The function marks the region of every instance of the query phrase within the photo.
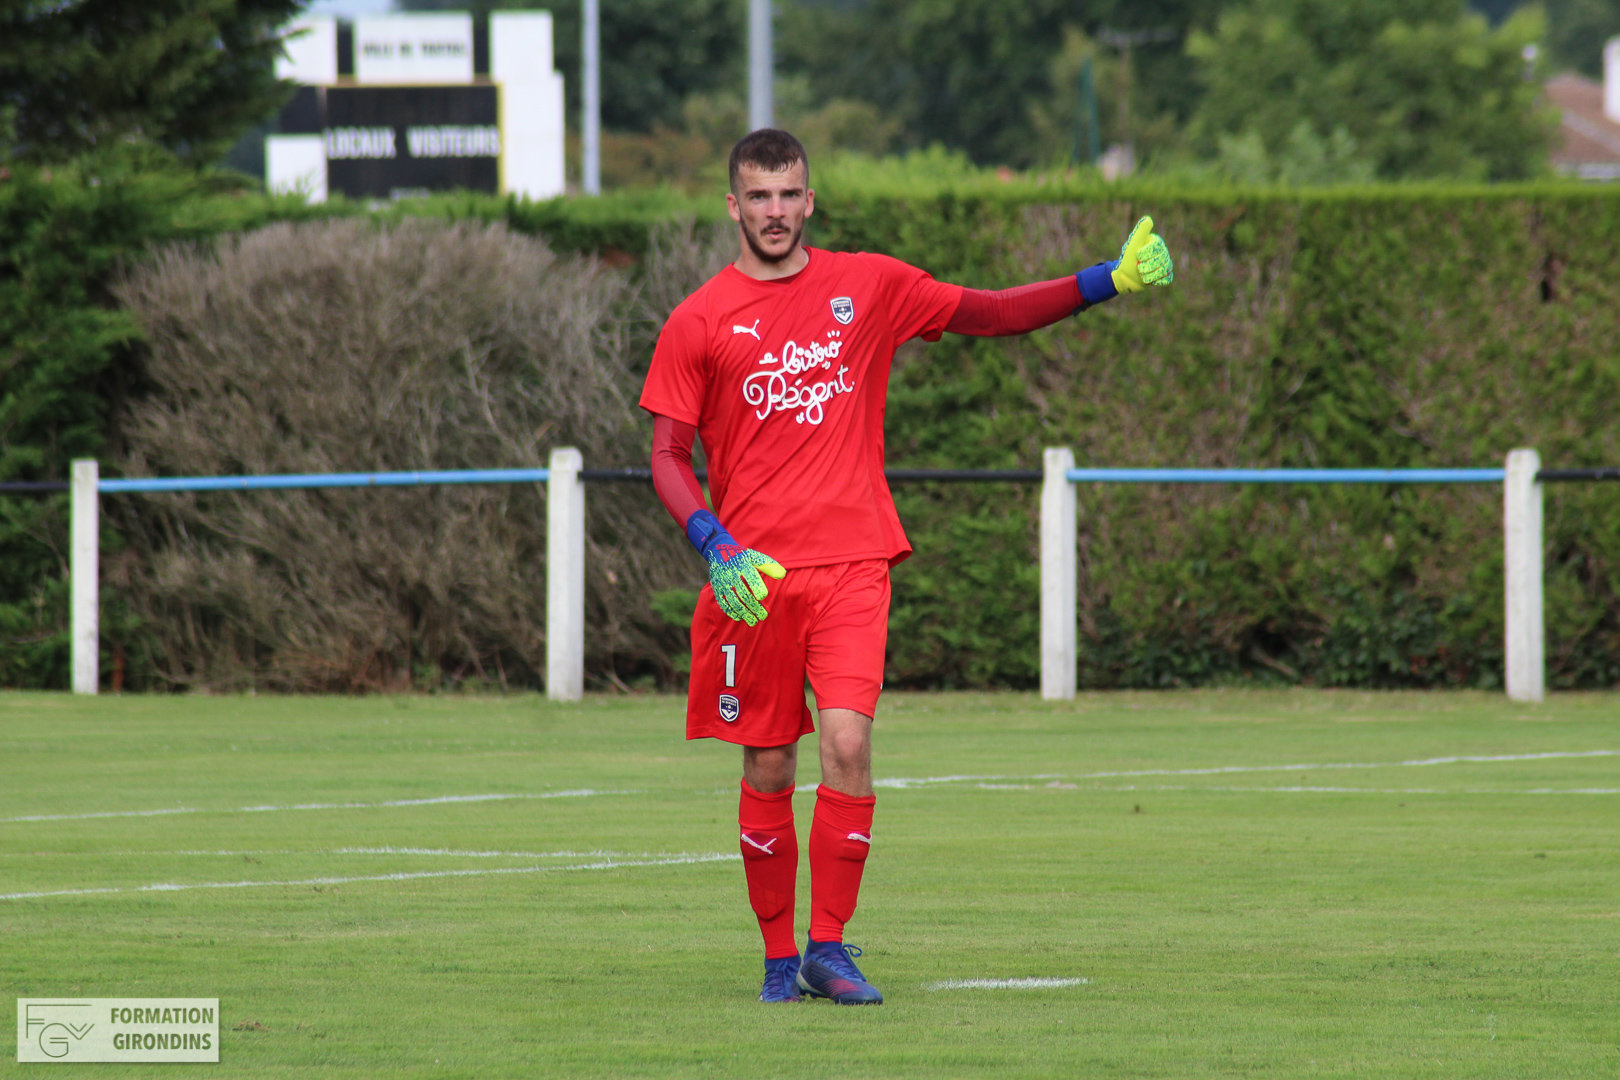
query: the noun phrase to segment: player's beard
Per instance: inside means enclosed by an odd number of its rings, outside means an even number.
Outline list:
[[[781,254],[773,254],[764,250],[754,231],[744,225],[742,229],[743,235],[751,251],[761,262],[773,265],[781,263],[798,250],[802,236],[803,226],[802,222],[792,233],[792,241]]]

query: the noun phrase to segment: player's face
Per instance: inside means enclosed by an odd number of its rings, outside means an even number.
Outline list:
[[[775,172],[744,163],[739,167],[737,191],[726,195],[731,218],[739,224],[743,239],[753,257],[767,266],[776,266],[796,255],[800,248],[804,221],[813,211],[813,191],[807,187],[807,169],[802,161]]]

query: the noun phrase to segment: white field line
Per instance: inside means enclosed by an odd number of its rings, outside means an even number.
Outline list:
[[[1594,751],[1546,752],[1505,755],[1463,755],[1398,761],[1357,763],[1353,762],[1303,763],[1271,765],[1241,765],[1197,768],[1106,771],[1075,774],[1038,774],[1030,776],[990,775],[952,775],[922,778],[887,778],[875,780],[874,787],[903,789],[934,784],[1015,782],[1024,781],[1115,779],[1162,776],[1206,776],[1251,773],[1429,767],[1456,764],[1484,764],[1620,756],[1620,750],[1592,750]]]
[[[1088,787],[1089,791],[1130,792],[1145,791],[1168,792],[1265,793],[1331,793],[1390,795],[1437,795],[1441,796],[1474,795],[1502,796],[1517,795],[1620,795],[1620,788],[1532,788],[1522,789],[1500,788],[1379,788],[1336,786],[1302,786],[1298,785],[1265,787],[1166,785],[1122,785],[1110,787]]]
[[[309,879],[186,883],[159,883],[128,887],[109,887],[22,892],[0,894],[0,901],[65,896],[127,893],[173,892],[203,889],[227,889],[269,887],[301,887],[441,878],[525,874],[698,864],[740,860],[740,853],[703,853],[674,855],[641,859],[608,859],[562,866],[537,866],[400,872],[378,875],[317,877]]]
[[[1033,781],[1067,781],[1145,777],[1208,776],[1253,773],[1429,767],[1454,764],[1486,764],[1620,756],[1620,749],[1502,755],[1462,755],[1388,762],[1339,762],[1193,768],[1108,771],[1073,774],[1047,773],[1021,776],[961,774],[919,778],[885,777],[874,781],[874,787],[900,790],[931,785],[971,783],[993,788],[998,783],[1013,785]],[[217,809],[186,807],[65,814],[35,814],[0,818],[0,823],[18,823],[147,817],[205,813],[261,813],[291,811],[386,808],[522,800],[643,794],[640,789],[580,789],[549,792],[454,795],[375,802],[317,803],[253,806]],[[1537,794],[1610,794],[1609,789],[1531,789],[1520,793]],[[805,784],[798,789],[803,795],[815,792],[816,784]]]
[[[1038,978],[1026,978],[946,980],[923,985],[923,989],[929,991],[968,989],[1040,989],[1061,988],[1089,984],[1090,978]]]
[[[695,855],[691,853],[626,852],[601,849],[584,851],[574,850],[559,850],[547,852],[442,849],[405,846],[374,846],[370,847],[349,847],[314,850],[313,854],[358,855],[409,855],[469,858],[627,858],[640,859]]]
[[[181,807],[141,810],[96,812],[71,814],[40,814],[0,818],[0,823],[37,822],[161,816],[206,813],[264,813],[268,812],[405,807],[484,802],[641,794],[637,789],[608,790],[578,789],[551,792],[454,795],[377,802],[313,803],[282,805],[266,805],[213,809],[193,807]]]
[[[558,858],[623,858],[636,859],[665,857],[674,854],[686,855],[691,853],[631,852],[602,849],[585,850],[527,851],[480,851],[398,846],[375,847],[316,848],[304,849],[241,849],[219,850],[193,849],[124,849],[104,851],[55,852],[59,855],[84,855],[99,859],[110,856],[177,857],[268,857],[289,856],[298,857],[344,855],[410,855],[470,858],[545,859]]]
[[[1485,788],[1444,789],[1438,788],[1380,788],[1316,785],[1251,786],[1210,785],[1135,784],[1111,786],[1086,785],[1087,792],[1177,792],[1291,794],[1330,793],[1392,795],[1615,795],[1620,794],[1620,788],[1533,788],[1529,789]],[[980,782],[973,785],[974,789],[989,791],[1029,791],[1038,789],[1036,784],[997,783]],[[1043,786],[1054,789],[1077,790],[1079,785],[1054,781]]]

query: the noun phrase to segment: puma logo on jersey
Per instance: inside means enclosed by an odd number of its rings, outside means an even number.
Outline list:
[[[734,336],[738,334],[748,334],[754,336],[757,341],[761,340],[757,329],[761,319],[756,319],[752,326],[745,326],[734,324],[732,330]]]

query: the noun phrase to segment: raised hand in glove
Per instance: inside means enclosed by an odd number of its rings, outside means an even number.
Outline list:
[[[1153,221],[1149,215],[1139,220],[1122,247],[1119,259],[1096,264],[1076,274],[1081,293],[1087,304],[1100,303],[1118,294],[1144,291],[1148,287],[1170,285],[1174,279],[1172,260],[1163,239],[1153,232]]]
[[[1110,276],[1117,291],[1123,293],[1142,291],[1149,286],[1163,286],[1171,284],[1174,279],[1172,260],[1163,239],[1153,232],[1153,221],[1149,215],[1140,219],[1123,245],[1119,259],[1112,264]]]

